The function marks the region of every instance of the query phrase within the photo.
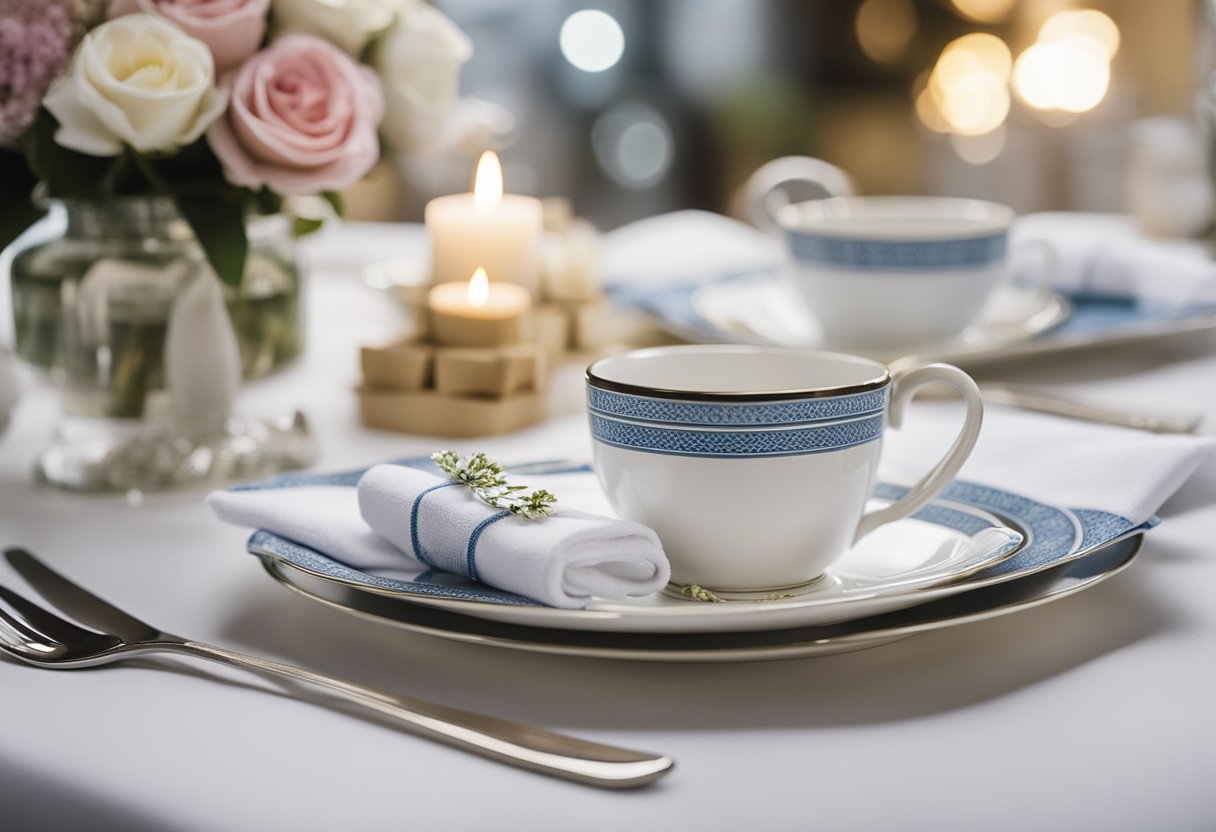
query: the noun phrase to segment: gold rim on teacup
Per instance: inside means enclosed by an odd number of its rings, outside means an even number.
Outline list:
[[[834,397],[879,390],[891,383],[890,371],[880,362],[858,356],[849,356],[857,365],[869,365],[881,371],[873,379],[845,385],[797,389],[720,391],[692,390],[615,381],[596,374],[596,368],[611,362],[666,355],[686,351],[686,346],[674,347],[658,347],[632,351],[626,354],[602,358],[592,363],[585,372],[586,381],[592,387],[616,393],[654,398],[710,402],[760,402]],[[755,355],[755,348],[726,345],[701,345],[695,351],[713,355]],[[796,356],[801,359],[831,355],[839,357],[836,353],[819,353],[807,350],[766,348],[766,354]]]

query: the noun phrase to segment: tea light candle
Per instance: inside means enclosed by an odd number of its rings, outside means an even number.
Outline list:
[[[431,200],[425,208],[425,223],[431,247],[433,282],[463,281],[477,268],[483,266],[493,274],[496,282],[520,285],[535,295],[539,290],[543,209],[540,200],[521,195],[503,193],[502,171],[498,158],[493,152],[485,152],[478,163],[473,193],[448,195]]]
[[[531,296],[528,290],[518,285],[489,280],[485,269],[478,267],[468,282],[447,282],[433,287],[428,294],[428,309],[430,324],[430,336],[435,343],[445,346],[495,347],[525,342],[527,334],[527,314],[531,305]]]

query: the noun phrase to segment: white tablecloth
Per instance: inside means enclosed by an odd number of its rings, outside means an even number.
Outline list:
[[[135,830],[665,829],[1000,830],[1051,829],[1216,829],[1216,551],[1216,475],[1203,473],[1167,504],[1141,558],[1126,572],[1091,590],[1042,608],[852,654],[751,665],[665,665],[535,655],[446,642],[355,619],[295,595],[273,583],[243,548],[245,532],[215,522],[196,493],[148,496],[137,506],[120,496],[82,497],[37,488],[30,467],[56,421],[54,389],[26,375],[22,402],[0,444],[0,543],[22,543],[106,597],[171,631],[407,693],[611,743],[671,754],[679,767],[657,786],[633,793],[604,792],[523,772],[304,702],[266,693],[256,679],[231,672],[220,685],[182,663],[183,673],[132,665],[82,673],[52,673],[0,660],[0,829],[79,828]],[[242,410],[272,415],[300,405],[322,439],[321,469],[343,468],[435,449],[441,441],[362,429],[356,415],[357,344],[391,336],[400,324],[392,305],[338,263],[400,235],[403,254],[418,242],[417,230],[355,227],[328,239],[309,286],[309,347],[298,367],[246,387]],[[1216,426],[1216,339],[1194,337],[1001,369],[999,377],[1059,384],[1101,401],[1203,408]],[[466,444],[506,459],[586,455],[588,442],[578,407],[578,366],[562,370],[555,421],[519,434]],[[21,584],[5,566],[0,580]]]

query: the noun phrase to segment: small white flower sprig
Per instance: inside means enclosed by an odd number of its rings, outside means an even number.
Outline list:
[[[508,484],[505,469],[500,463],[488,459],[485,453],[479,452],[461,459],[454,450],[443,450],[432,454],[431,459],[444,472],[454,479],[468,486],[475,496],[491,506],[509,511],[514,515],[532,520],[552,514],[557,498],[553,493],[543,489],[528,491],[526,486]]]
[[[696,584],[683,585],[680,589],[681,596],[682,595],[696,601],[712,603],[725,603],[722,598],[710,591]]]

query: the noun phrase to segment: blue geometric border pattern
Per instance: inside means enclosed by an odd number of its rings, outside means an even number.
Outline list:
[[[797,262],[861,270],[922,271],[984,265],[998,261],[1005,256],[1007,245],[1007,233],[1003,232],[983,237],[954,240],[890,240],[848,239],[820,236],[803,232],[790,232],[788,236],[793,257]]]
[[[739,458],[789,456],[834,451],[874,441],[881,437],[884,419],[879,415],[860,420],[817,427],[771,430],[718,431],[675,429],[616,421],[592,413],[590,417],[592,435],[596,440],[612,445],[642,452],[697,457],[726,457]]]
[[[1157,525],[1156,517],[1137,527],[1124,517],[1105,511],[1061,509],[995,488],[957,480],[951,483],[935,502],[912,516],[973,535],[988,525],[982,518],[940,503],[945,499],[1010,518],[1028,534],[1024,547],[1009,558],[969,579],[974,581],[993,576],[1010,576],[1042,570],[1087,554],[1105,543]],[[264,559],[280,560],[332,578],[392,592],[479,601],[496,604],[542,606],[536,602],[447,572],[425,571],[410,580],[373,575],[345,565],[318,551],[264,531],[255,532],[248,540],[247,551]],[[366,468],[334,473],[294,473],[240,488],[286,488],[318,484],[354,486]],[[591,475],[589,466],[555,462],[543,474]],[[903,487],[879,482],[874,495],[882,499],[896,500],[908,491]],[[434,469],[428,458],[418,457],[397,460],[395,464]],[[527,465],[540,475],[541,465]]]
[[[247,548],[249,552],[263,558],[277,559],[330,578],[376,588],[442,598],[488,602],[498,604],[520,606],[547,606],[539,602],[498,589],[453,573],[434,570],[425,570],[412,580],[389,578],[354,569],[308,547],[265,531],[257,531],[248,539]]]
[[[1098,510],[1088,509],[1074,509],[1073,513],[1080,519],[1083,530],[1083,536],[1082,545],[1087,548],[1095,546],[1125,534],[1131,527],[1130,521],[1122,516]],[[1141,528],[1152,528],[1159,524],[1159,518],[1153,516],[1143,524]]]
[[[996,576],[1036,570],[1067,559],[1076,552],[1085,552],[1137,529],[1150,528],[1158,522],[1154,518],[1139,526],[1119,515],[1098,510],[1067,510],[1051,506],[1005,491],[956,479],[938,496],[938,500],[950,500],[986,509],[997,515],[1011,518],[1027,531],[1027,540],[1022,549],[1009,558],[979,573],[978,577]],[[896,500],[907,493],[907,488],[884,483],[876,485],[875,496],[884,499]],[[911,516],[932,521],[933,517],[922,515],[924,508]]]
[[[882,389],[833,397],[761,403],[708,403],[650,398],[610,391],[592,386],[587,387],[589,409],[594,413],[644,422],[712,426],[750,426],[755,427],[794,424],[806,424],[872,415],[885,410],[889,393],[889,384]]]

